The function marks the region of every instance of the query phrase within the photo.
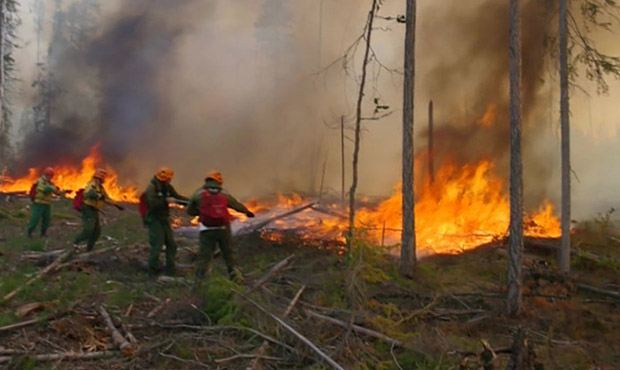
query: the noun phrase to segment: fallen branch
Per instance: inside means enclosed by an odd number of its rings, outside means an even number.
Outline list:
[[[261,278],[254,283],[249,290],[248,293],[253,291],[267,282],[270,278],[289,264],[294,255],[290,255],[283,260],[279,262],[275,265]]]
[[[23,284],[4,296],[0,304],[3,304],[9,301],[27,287],[49,274],[53,272],[57,269],[66,261],[71,258],[74,252],[72,248],[69,248],[62,254],[52,263],[39,272],[37,275],[27,281]]]
[[[620,300],[620,292],[613,291],[600,288],[581,283],[577,283],[576,285],[578,289],[584,290],[585,291],[604,295],[608,297],[613,298],[617,300]]]
[[[153,322],[149,326],[154,326],[167,329],[182,329],[204,331],[220,331],[229,330],[246,331],[267,340],[284,348],[293,353],[300,354],[298,350],[291,346],[257,330],[252,328],[239,326],[204,326],[185,324],[164,324]],[[134,328],[143,326],[132,325]]]
[[[188,359],[184,359],[180,357],[162,352],[158,353],[163,357],[169,358],[183,363],[189,364],[203,368],[209,369],[211,368],[207,365],[201,362],[193,360]]]
[[[247,369],[251,370],[256,369],[259,365],[261,359],[267,359],[264,356],[267,352],[269,348],[269,342],[265,340],[264,341],[255,353],[255,358],[250,364]],[[287,317],[293,309],[296,304],[299,300],[302,294],[306,287],[304,284],[298,291],[294,297],[289,304],[282,317]]]
[[[88,352],[84,353],[80,352],[70,352],[50,354],[43,354],[33,355],[23,354],[19,356],[25,355],[32,359],[36,361],[59,361],[82,360],[92,360],[108,358],[117,356],[120,353],[117,351],[99,351],[97,352]],[[4,363],[11,362],[14,357],[6,356],[4,357],[0,357],[0,363]]]
[[[232,356],[224,358],[214,360],[215,363],[219,364],[232,361],[238,359],[262,359],[274,361],[283,361],[284,359],[277,357],[270,356],[266,356],[255,354],[237,354]]]
[[[269,218],[258,223],[253,225],[249,225],[248,227],[243,229],[243,232],[240,230],[239,234],[246,233],[250,233],[255,232],[273,222],[290,216],[296,214],[312,207],[317,203],[313,202],[297,208],[292,210]]]
[[[171,302],[171,300],[172,299],[168,298],[167,299],[159,304],[154,308],[147,314],[147,318],[151,318],[158,314],[165,306]]]
[[[71,265],[78,262],[88,262],[92,257],[107,253],[108,252],[116,250],[119,246],[111,246],[109,247],[92,251],[76,255],[73,259],[58,266],[58,270]]]
[[[252,299],[241,293],[237,291],[237,294],[251,303],[261,311],[270,317],[288,331],[300,340],[316,353],[318,356],[333,368],[339,370],[344,370],[344,368],[320,349],[320,348],[304,336],[280,318],[273,314],[268,311]]]
[[[112,338],[115,345],[121,350],[122,354],[126,357],[132,356],[135,352],[136,348],[121,334],[115,326],[110,316],[103,306],[102,304],[99,308],[99,312],[103,318],[107,328]]]
[[[354,325],[349,325],[349,323],[327,316],[308,310],[303,310],[307,315],[342,327],[346,329],[350,327],[354,331],[358,333],[362,334],[382,340],[393,345],[403,347],[403,343],[400,341],[383,334],[376,331],[353,324]]]
[[[345,219],[348,217],[347,216],[336,211],[328,209],[317,204],[316,204],[311,207],[314,211],[328,215],[340,218],[341,219]]]
[[[32,260],[36,262],[42,262],[46,261],[50,259],[54,259],[63,254],[66,251],[63,249],[54,250],[45,252],[30,252],[22,253],[20,257],[21,260]]]
[[[29,320],[13,324],[0,327],[0,332],[4,332],[22,328],[34,324],[47,320],[47,318],[35,318]]]

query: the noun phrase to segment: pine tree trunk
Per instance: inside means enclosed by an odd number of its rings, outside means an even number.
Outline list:
[[[413,132],[414,120],[414,99],[415,77],[415,38],[416,16],[416,0],[407,0],[405,46],[403,108],[403,137],[402,160],[402,221],[403,227],[401,245],[400,271],[403,276],[411,277],[415,268],[416,258],[415,220],[414,203],[414,136]]]
[[[510,0],[509,68],[510,72],[510,149],[511,153],[510,160],[510,227],[509,250],[508,283],[508,293],[507,302],[508,314],[514,316],[520,314],[522,299],[521,285],[522,277],[522,268],[521,264],[523,244],[523,195],[521,149],[521,45],[520,28],[521,22],[520,17],[519,0]]]
[[[432,184],[434,181],[434,107],[433,102],[434,101],[430,100],[428,110],[428,126],[429,124],[428,131],[428,164],[429,182]]]
[[[561,230],[562,234],[559,261],[560,268],[563,273],[570,273],[570,257],[571,241],[570,237],[571,205],[570,158],[570,137],[569,114],[568,67],[568,49],[567,45],[568,41],[567,19],[568,7],[567,0],[560,0],[559,30],[560,50],[560,87],[561,91],[560,98],[561,126]]]
[[[4,138],[5,135],[7,135],[6,128],[5,116],[4,112],[5,102],[5,83],[6,85],[5,76],[5,62],[4,57],[6,50],[6,30],[7,26],[6,17],[6,0],[0,0],[0,138]]]
[[[355,134],[352,171],[352,182],[349,195],[349,228],[347,238],[347,252],[350,251],[352,242],[354,238],[355,220],[355,198],[358,181],[358,168],[361,132],[362,108],[367,73],[367,69],[370,52],[372,30],[377,7],[378,0],[373,0],[371,9],[368,16],[366,35],[366,46],[363,61],[362,72],[356,110]]]

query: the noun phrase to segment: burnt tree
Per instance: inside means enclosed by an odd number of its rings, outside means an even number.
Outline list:
[[[570,272],[570,256],[571,242],[570,233],[571,211],[571,203],[570,154],[569,90],[568,89],[569,80],[568,71],[568,31],[567,27],[568,7],[568,0],[560,0],[559,23],[560,95],[561,158],[561,246],[559,260],[560,270],[564,273]]]
[[[402,160],[402,219],[403,229],[401,239],[400,273],[408,277],[412,276],[416,261],[415,215],[414,202],[414,136],[413,132],[414,120],[415,62],[415,38],[416,16],[416,0],[407,0],[405,46],[403,105],[403,137]]]
[[[521,58],[521,37],[520,28],[521,24],[520,13],[520,0],[510,0],[509,60],[510,92],[510,222],[508,280],[507,310],[509,315],[514,316],[520,314],[522,302],[522,268],[521,264],[523,245],[523,192],[521,146],[521,79],[522,73]]]
[[[355,207],[355,199],[358,182],[358,171],[359,155],[361,134],[362,109],[367,73],[367,68],[369,60],[371,45],[371,39],[374,21],[378,5],[378,0],[373,0],[371,8],[368,15],[368,19],[366,27],[365,39],[366,43],[362,67],[362,71],[358,96],[357,100],[355,121],[354,146],[352,168],[352,181],[349,194],[349,225],[347,239],[347,251],[350,251],[354,237],[356,208]]]

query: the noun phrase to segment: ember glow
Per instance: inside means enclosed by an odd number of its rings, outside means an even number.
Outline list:
[[[114,200],[134,203],[138,202],[139,197],[137,188],[132,186],[124,186],[120,185],[116,171],[110,166],[103,163],[102,159],[97,147],[93,147],[88,156],[82,160],[81,166],[55,165],[51,165],[55,172],[53,183],[61,189],[74,192],[81,188],[84,188],[91,179],[97,168],[101,167],[106,169],[108,175],[105,181],[104,186],[110,197]],[[5,178],[0,185],[0,192],[28,192],[31,186],[40,176],[39,170],[31,168],[26,176],[17,179]]]

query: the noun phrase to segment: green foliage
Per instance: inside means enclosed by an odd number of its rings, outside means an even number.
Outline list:
[[[38,238],[29,238],[25,236],[18,236],[20,237],[13,238],[6,242],[6,250],[9,250],[17,252],[28,251],[44,251],[46,246],[46,240]]]
[[[239,286],[224,276],[214,274],[206,281],[202,282],[198,288],[198,294],[202,296],[205,311],[209,317],[214,323],[223,324],[239,324],[240,318],[239,306],[235,300],[235,290],[242,290]]]

